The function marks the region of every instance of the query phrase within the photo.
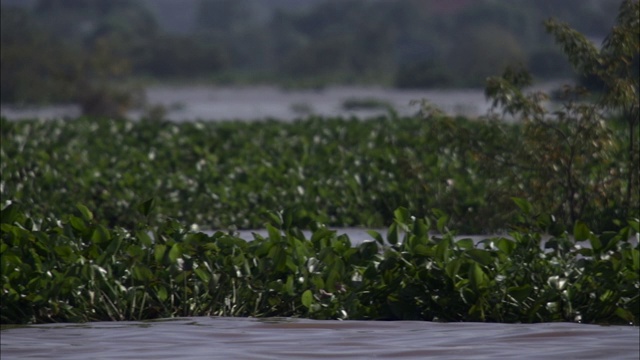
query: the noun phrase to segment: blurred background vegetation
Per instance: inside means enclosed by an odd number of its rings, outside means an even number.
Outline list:
[[[574,77],[570,65],[541,25],[546,18],[557,17],[599,44],[613,24],[620,0],[515,0],[511,1],[467,0],[446,1],[426,0],[369,1],[355,0],[1,0],[1,28],[1,102],[14,104],[81,103],[84,113],[116,115],[140,100],[140,92],[131,85],[162,81],[216,84],[244,84],[267,83],[290,87],[320,87],[330,84],[371,84],[404,88],[483,87],[486,77],[500,73],[506,65],[516,64],[526,65],[539,80]]]

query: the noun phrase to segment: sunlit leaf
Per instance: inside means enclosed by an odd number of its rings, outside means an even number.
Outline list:
[[[313,295],[311,290],[305,290],[301,296],[301,303],[308,309],[310,309],[313,301]]]

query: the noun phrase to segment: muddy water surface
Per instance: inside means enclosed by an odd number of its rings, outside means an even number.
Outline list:
[[[278,318],[261,319],[243,318],[197,317],[141,322],[105,322],[81,324],[59,324],[31,326],[2,330],[0,353],[2,359],[145,359],[366,359],[378,358],[399,359],[496,359],[638,359],[640,351],[638,327],[602,326],[563,323],[523,324],[447,323],[399,321],[395,322],[353,321],[317,321],[304,319]]]

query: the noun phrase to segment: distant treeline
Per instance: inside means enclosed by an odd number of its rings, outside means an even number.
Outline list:
[[[409,0],[387,1],[341,0],[293,2],[281,0],[263,1],[252,0],[186,1],[181,8],[167,1],[115,0],[38,0],[21,7],[9,6],[16,2],[2,1],[2,103],[74,101],[98,93],[108,91],[113,102],[133,102],[130,94],[105,87],[105,82],[132,77],[227,82],[273,82],[290,86],[320,86],[330,83],[369,83],[408,87],[430,87],[483,86],[486,77],[500,72],[507,64],[520,63],[528,66],[536,76],[546,78],[571,76],[570,67],[541,25],[543,20],[552,16],[569,23],[576,29],[598,41],[610,30],[619,4],[619,0],[513,1],[423,1]],[[172,24],[168,12],[191,14],[192,26]],[[186,22],[185,16],[176,16],[176,21]]]

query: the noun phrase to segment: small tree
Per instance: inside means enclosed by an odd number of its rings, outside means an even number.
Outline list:
[[[547,31],[553,34],[572,64],[581,75],[594,77],[606,86],[594,108],[608,110],[613,113],[620,116],[626,121],[628,129],[627,184],[625,203],[625,209],[630,209],[634,200],[637,202],[639,185],[639,164],[636,134],[640,118],[639,113],[640,93],[639,84],[638,61],[640,50],[640,6],[638,1],[626,0],[621,4],[617,21],[611,32],[606,38],[601,49],[597,49],[583,36],[565,24],[550,20],[545,23]]]
[[[595,77],[605,84],[604,92],[596,95],[596,101],[585,102],[586,96],[593,98],[584,88],[564,86],[564,102],[559,110],[551,112],[542,104],[548,97],[544,92],[524,93],[523,89],[531,83],[531,76],[523,69],[507,69],[502,77],[489,78],[486,89],[486,96],[493,100],[494,108],[501,108],[504,114],[520,117],[524,123],[520,149],[514,149],[513,162],[517,168],[512,174],[512,184],[527,193],[521,194],[546,209],[562,216],[565,221],[572,223],[588,214],[595,217],[605,209],[611,210],[616,218],[632,215],[630,211],[638,208],[638,176],[639,170],[636,132],[638,127],[638,81],[637,62],[639,50],[639,10],[638,1],[625,0],[621,5],[617,23],[605,40],[601,49],[597,48],[581,34],[567,25],[551,19],[545,23],[548,32],[552,34],[580,75]],[[618,166],[618,153],[611,129],[604,120],[613,116],[623,116],[628,126],[628,149],[624,166]]]

